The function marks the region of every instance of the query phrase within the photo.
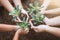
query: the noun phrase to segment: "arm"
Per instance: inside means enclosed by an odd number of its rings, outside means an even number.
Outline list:
[[[22,2],[21,4],[21,0],[13,0],[13,1],[16,7],[18,4],[20,9],[21,7],[22,9],[22,13],[27,14],[27,12],[23,7]]]
[[[14,36],[13,40],[18,40],[20,35],[19,35],[21,31],[21,29],[17,30],[17,31]]]
[[[0,24],[0,30],[1,32],[8,31],[13,31],[21,27],[18,26],[16,25],[10,25],[4,24]]]
[[[15,5],[15,6],[20,5],[18,6],[23,8],[21,1],[22,0],[13,0],[13,1]]]
[[[50,15],[48,14],[56,15],[60,15],[60,8],[56,8],[56,9],[47,10],[42,12],[42,14],[43,14]]]
[[[9,12],[13,12],[14,11],[14,7],[12,6],[8,0],[0,0],[0,2]],[[22,7],[22,11],[20,12],[27,14],[27,11],[25,11],[21,3],[21,0],[13,0],[13,1],[16,7],[18,4],[20,8],[21,7]]]
[[[30,31],[28,29],[22,30],[23,29],[18,29],[14,36],[13,40],[18,40],[20,35],[24,35],[28,33]]]
[[[47,25],[40,25],[36,27],[32,27],[32,29],[36,32],[47,32],[59,37],[60,37],[60,28],[55,27],[51,27]]]
[[[60,28],[54,27],[47,27],[45,30],[45,31],[54,35],[60,37]]]
[[[48,25],[55,26],[56,26],[60,25],[60,16],[52,18],[49,19],[45,17],[43,21]]]
[[[10,12],[11,12],[15,9],[13,7],[8,0],[0,0],[0,3]]]

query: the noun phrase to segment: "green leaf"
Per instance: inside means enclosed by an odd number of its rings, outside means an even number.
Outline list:
[[[27,21],[26,20],[25,16],[23,19],[23,22]]]
[[[19,5],[17,5],[16,8],[17,12],[19,9]]]
[[[30,9],[28,10],[30,15],[32,18],[33,20],[34,18],[35,22],[34,24],[37,24],[35,23],[39,22],[43,23],[43,19],[46,17],[40,13],[41,9],[40,11],[39,3],[37,1],[35,2],[30,4]],[[33,14],[36,13],[36,16]]]
[[[24,22],[20,22],[22,23],[17,23],[17,25],[19,25],[22,29],[27,28],[29,28],[29,23],[27,22],[28,23]]]
[[[15,21],[16,17],[13,17],[12,20],[12,22]]]

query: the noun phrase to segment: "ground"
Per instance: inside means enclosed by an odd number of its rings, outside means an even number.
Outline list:
[[[30,30],[30,31],[27,35],[21,36],[18,38],[21,40],[60,40],[60,38],[57,37],[53,35],[46,32],[42,33],[36,33],[32,30]],[[8,16],[8,12],[2,7],[0,7],[0,23],[11,24],[15,24],[11,22],[10,23],[10,18],[12,17]],[[0,40],[12,40],[15,33],[15,31],[10,31],[12,32],[0,32]]]

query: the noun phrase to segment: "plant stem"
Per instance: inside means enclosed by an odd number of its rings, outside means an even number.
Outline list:
[[[22,22],[18,16],[17,18],[19,22]]]
[[[29,22],[32,27],[33,27],[33,25],[31,21],[31,19]]]
[[[26,22],[30,21],[29,20],[29,16],[30,15],[26,14],[27,15],[27,19]]]

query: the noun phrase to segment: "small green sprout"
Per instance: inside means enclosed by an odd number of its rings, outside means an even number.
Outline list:
[[[21,28],[22,29],[24,30],[24,28],[28,28],[29,30],[29,25],[31,25],[27,22],[28,23],[22,22],[21,23],[17,23],[17,26],[18,24]]]
[[[9,13],[9,15],[12,15],[13,16],[12,21],[14,21],[18,16],[18,20],[20,20],[19,15],[20,15],[22,10],[21,11],[21,7],[20,9],[18,5],[17,6],[14,10],[14,11]],[[28,28],[29,30],[29,22],[27,21],[26,23],[27,18],[23,17],[23,18],[22,22],[19,22],[15,23],[19,26],[20,26],[21,29]]]
[[[22,29],[27,28],[29,29],[29,25],[30,25],[28,21],[26,23],[26,18],[24,16],[23,20],[24,21],[16,24],[19,25]]]
[[[19,4],[14,10],[14,11],[9,13],[9,15],[13,15],[11,16],[16,17],[20,15],[21,13],[21,7],[19,10]]]
[[[35,2],[28,5],[30,6],[30,8],[28,8],[28,13],[30,14],[28,15],[27,17],[24,16],[22,17],[22,21],[21,21],[21,18],[19,16],[21,16],[21,11],[23,10],[21,8],[19,8],[19,5],[17,5],[17,7],[14,9],[14,11],[9,13],[9,15],[12,15],[13,17],[12,20],[15,21],[16,18],[18,21],[20,21],[20,22],[18,22],[16,24],[21,27],[20,28],[24,30],[24,28],[28,28],[28,30],[30,25],[32,26],[30,22],[32,18],[34,22],[32,24],[38,24],[38,23],[43,23],[43,19],[45,18],[45,16],[41,14],[41,10],[40,10],[41,9],[38,2]],[[27,20],[27,18],[29,19]],[[28,17],[28,16],[30,16]],[[26,14],[27,15],[27,14]]]
[[[39,23],[37,22],[43,23],[43,18],[44,20],[45,16],[41,14],[41,10],[39,9],[41,9],[38,2],[33,2],[35,3],[31,3],[29,4],[30,8],[28,8],[29,15],[30,15],[32,20],[33,18],[35,22],[33,23],[35,24]]]

